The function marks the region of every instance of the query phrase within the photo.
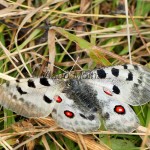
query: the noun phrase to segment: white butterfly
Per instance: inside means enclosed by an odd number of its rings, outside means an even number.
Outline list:
[[[0,88],[0,104],[5,107],[23,116],[28,117],[47,117],[50,113],[59,126],[67,130],[80,133],[89,133],[97,130],[100,128],[101,122],[100,123],[101,117],[104,121],[104,124],[108,130],[122,132],[131,132],[135,130],[139,125],[139,121],[136,115],[129,105],[136,106],[142,105],[150,101],[150,92],[149,88],[150,82],[150,72],[144,68],[140,66],[136,65],[122,65],[99,69],[98,69],[84,73],[84,76],[81,75],[78,79],[62,79],[38,78],[23,79],[11,81],[9,83],[3,84]]]

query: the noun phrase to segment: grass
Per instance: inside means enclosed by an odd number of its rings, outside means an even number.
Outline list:
[[[65,71],[76,71],[91,70],[97,67],[130,63],[130,56],[131,56],[133,64],[140,64],[149,66],[150,58],[150,53],[149,49],[150,45],[150,27],[149,22],[150,18],[149,14],[150,2],[146,1],[147,0],[128,1],[129,11],[129,24],[126,23],[126,17],[124,14],[120,14],[121,10],[119,6],[125,5],[122,0],[106,1],[107,0],[80,1],[65,1],[63,0],[50,2],[45,0],[33,1],[15,1],[7,0],[2,4],[0,6],[0,61],[0,72],[4,75],[0,77],[8,80],[12,77],[17,78],[26,78],[32,76],[39,76],[44,73],[44,69],[34,70],[35,65],[42,68],[48,67],[51,74],[59,74]],[[45,119],[30,119],[28,120],[6,109],[2,109],[0,113],[1,120],[0,125],[1,130],[0,137],[0,149],[42,149],[53,150],[57,149],[74,150],[85,149],[103,150],[111,149],[115,150],[140,149],[146,149],[149,145],[149,140],[147,136],[146,128],[140,128],[137,132],[126,134],[113,133],[101,130],[90,135],[82,135],[69,132],[57,127],[54,121],[49,117]],[[134,110],[138,116],[143,127],[149,127],[150,113],[149,104],[138,107],[134,107]],[[131,51],[130,55],[128,46],[126,29],[128,25],[130,28],[130,37]],[[48,60],[50,64],[45,63]],[[2,79],[0,83],[4,82]],[[53,66],[59,67],[59,69]]]

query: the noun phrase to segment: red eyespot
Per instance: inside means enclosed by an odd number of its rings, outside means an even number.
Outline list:
[[[62,98],[60,96],[56,95],[55,94],[54,99],[57,103],[61,103],[62,102]]]
[[[120,105],[116,105],[114,109],[115,112],[119,114],[125,114],[125,108],[124,107]]]
[[[74,117],[74,113],[70,111],[66,110],[65,112],[64,110],[64,114],[69,118],[73,118]]]
[[[104,86],[103,90],[107,95],[112,96],[112,92],[106,88]]]

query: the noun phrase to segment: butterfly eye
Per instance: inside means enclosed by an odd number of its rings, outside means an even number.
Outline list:
[[[54,99],[57,103],[61,103],[62,102],[62,98],[60,96],[56,95],[55,94]]]
[[[103,90],[105,93],[106,94],[110,96],[112,96],[112,92],[106,88],[104,86]]]
[[[125,108],[124,107],[120,105],[116,105],[114,109],[115,112],[119,114],[125,114]]]
[[[70,111],[66,110],[65,112],[64,110],[64,114],[69,118],[73,118],[74,117],[74,113]]]

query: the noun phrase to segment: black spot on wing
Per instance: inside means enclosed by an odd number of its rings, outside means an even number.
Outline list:
[[[123,65],[124,69],[128,69],[128,67],[125,63],[125,65]]]
[[[43,98],[46,103],[51,103],[53,101],[45,95],[44,96]]]
[[[94,115],[91,115],[87,117],[88,119],[92,121],[93,119],[94,121],[95,117]]]
[[[82,114],[80,114],[81,117],[85,119],[91,120],[91,121],[95,119],[95,116],[94,115],[86,116]]]
[[[106,119],[109,119],[110,117],[109,113],[107,112],[106,112],[103,117]]]
[[[106,72],[102,69],[98,69],[97,72],[99,78],[106,78]]]
[[[29,79],[28,82],[28,86],[33,88],[37,88],[36,87],[33,80]]]
[[[80,115],[82,118],[87,119],[87,117],[85,115],[81,114]]]
[[[129,76],[125,79],[128,81],[132,81],[133,80],[133,76],[132,72],[129,72],[128,75]]]
[[[21,81],[18,79],[16,79],[16,82],[19,83]]]
[[[18,92],[22,95],[22,94],[26,94],[28,93],[24,91],[20,88],[22,87],[16,86]]]
[[[140,86],[138,85],[140,84],[134,83],[134,87],[137,88]]]
[[[142,82],[142,80],[138,79],[138,83],[141,84]]]
[[[113,68],[112,67],[111,71],[114,76],[117,77],[119,76],[119,69]]]
[[[115,84],[113,87],[113,92],[116,94],[120,94],[120,90]]]
[[[138,65],[133,65],[133,66],[135,70],[139,70],[139,69]]]
[[[47,78],[40,78],[40,83],[45,86],[50,86],[49,82],[48,82]]]
[[[97,112],[98,110],[95,106],[92,110],[93,112]]]

